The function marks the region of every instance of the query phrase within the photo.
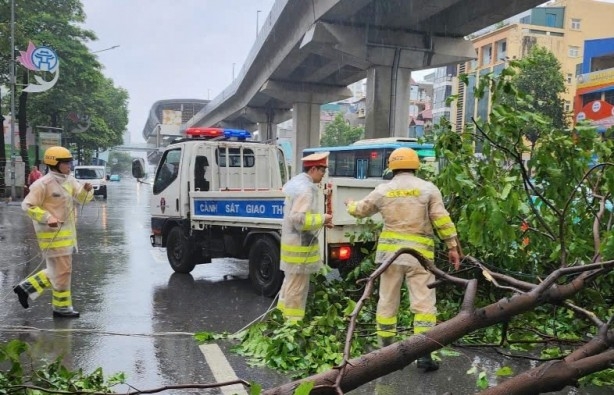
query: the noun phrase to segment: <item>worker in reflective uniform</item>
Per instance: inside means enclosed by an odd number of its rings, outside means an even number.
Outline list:
[[[388,164],[394,175],[391,181],[378,185],[373,192],[360,201],[346,201],[348,213],[359,218],[370,216],[380,211],[384,221],[383,229],[379,237],[376,253],[376,262],[380,264],[389,260],[399,249],[408,247],[416,250],[425,258],[432,261],[434,257],[434,229],[447,246],[449,260],[458,271],[460,263],[460,256],[456,228],[444,206],[440,190],[432,183],[418,178],[415,173],[419,166],[419,159],[415,151],[409,148],[399,148],[391,153]],[[425,269],[416,258],[408,254],[402,254],[380,275],[379,298],[376,315],[377,332],[381,346],[391,344],[396,333],[397,315],[400,299],[400,291],[404,279],[408,287],[411,311],[415,314],[414,321],[414,333],[419,334],[427,331],[436,324],[436,299],[435,290],[426,286],[435,280],[434,275]],[[428,371],[437,370],[439,366],[429,355],[418,360],[418,367]]]
[[[14,291],[17,295],[20,303],[25,308],[29,307],[29,300],[33,301],[39,297],[46,288],[52,287],[52,305],[54,317],[62,317],[73,318],[79,317],[79,313],[73,309],[71,291],[72,253],[77,247],[74,202],[83,204],[92,200],[93,196],[92,187],[90,183],[81,184],[70,174],[72,158],[70,151],[63,147],[55,146],[45,150],[44,161],[50,171],[31,185],[30,192],[22,203],[22,208],[33,221],[39,246],[46,261],[46,268],[27,278],[14,287]]]
[[[318,233],[323,226],[332,227],[332,215],[316,212],[317,208],[316,199],[318,192],[317,184],[321,182],[327,168],[328,151],[325,153],[315,153],[302,158],[303,172],[295,176],[284,185],[283,190],[286,197],[284,207],[281,240],[280,269],[286,274],[281,288],[277,307],[288,321],[297,322],[304,318],[310,275],[323,268],[318,240]]]

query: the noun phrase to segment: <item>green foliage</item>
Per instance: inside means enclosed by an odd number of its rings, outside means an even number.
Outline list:
[[[322,275],[314,275],[311,284],[314,289],[313,296],[309,300],[307,309],[309,313],[300,324],[286,322],[279,311],[275,310],[264,320],[231,337],[239,342],[234,351],[247,357],[251,364],[267,367],[287,373],[291,376],[298,377],[331,369],[342,361],[348,319],[347,315],[352,311],[355,303],[347,293],[347,284],[343,288],[337,279],[331,283]],[[366,313],[360,318],[359,333],[352,341],[352,357],[358,356],[367,344],[374,341],[374,336],[370,337],[373,327],[372,314]]]
[[[102,369],[98,368],[88,375],[81,370],[71,371],[63,365],[60,356],[52,363],[37,368],[31,360],[26,364],[23,360],[28,360],[28,354],[29,346],[25,343],[18,340],[13,340],[7,343],[0,344],[0,363],[10,365],[8,369],[0,372],[0,394],[12,394],[16,393],[31,394],[39,394],[44,392],[38,390],[30,389],[24,390],[24,386],[38,387],[47,390],[56,390],[76,392],[82,392],[113,393],[112,386],[125,383],[125,375],[118,372],[105,380]]]
[[[63,137],[68,138],[75,147],[91,151],[102,150],[122,143],[122,136],[128,122],[128,113],[127,108],[128,94],[124,89],[114,87],[113,81],[104,77],[101,65],[94,54],[90,53],[85,43],[97,39],[94,32],[80,28],[85,19],[82,3],[77,0],[56,1],[52,0],[30,0],[16,2],[15,45],[24,52],[30,40],[37,46],[45,45],[54,49],[60,59],[60,78],[53,88],[45,92],[28,95],[27,106],[28,124],[50,126],[64,128]],[[7,84],[10,58],[9,39],[10,2],[1,2],[0,7],[0,84]],[[88,130],[78,134],[71,134],[76,125],[67,117],[71,113],[89,116],[91,122]],[[17,64],[17,76],[21,76],[23,68]],[[26,114],[25,109],[18,108],[18,114]],[[4,100],[3,105],[8,107],[8,101]]]
[[[488,87],[494,100],[489,121],[477,120],[474,131],[467,129],[463,135],[443,129],[437,141],[437,151],[446,161],[436,180],[448,202],[448,208],[455,219],[466,252],[512,272],[520,272],[534,276],[543,275],[560,266],[580,261],[590,262],[596,252],[592,230],[595,223],[602,242],[609,247],[611,240],[608,219],[610,212],[600,221],[595,222],[600,202],[609,198],[614,172],[610,164],[595,168],[584,178],[596,159],[600,163],[612,162],[613,141],[599,139],[594,129],[581,125],[572,130],[552,127],[552,121],[531,104],[530,98],[514,84],[514,72],[508,69],[499,79],[487,75],[481,82],[481,86]],[[527,144],[523,137],[527,128],[537,131],[539,138],[535,144]],[[473,145],[476,138],[483,142],[483,156],[474,156]],[[516,104],[512,106],[499,99],[513,97]]]
[[[350,126],[344,119],[343,114],[337,114],[332,122],[326,125],[325,129],[320,141],[320,145],[329,147],[338,146],[345,146],[360,140],[364,135],[364,128]]]
[[[527,56],[518,61],[511,61],[511,65],[520,71],[513,76],[513,81],[518,90],[524,92],[527,96],[530,106],[524,103],[517,103],[517,110],[525,111],[531,108],[550,119],[554,128],[562,129],[567,126],[566,116],[564,110],[564,103],[560,95],[566,91],[564,77],[561,71],[561,64],[553,53],[544,47],[534,46]],[[508,97],[504,100],[507,104],[514,105],[514,97]],[[539,134],[533,135],[534,131],[530,131],[529,137],[539,138]]]

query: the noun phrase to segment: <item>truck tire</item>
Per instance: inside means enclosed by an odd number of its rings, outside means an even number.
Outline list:
[[[249,254],[249,276],[253,287],[257,293],[269,297],[274,297],[281,287],[284,277],[283,273],[280,269],[280,251],[279,244],[270,237],[262,236],[255,240],[250,249]]]
[[[197,262],[196,261],[194,252],[190,245],[186,236],[180,226],[176,226],[171,229],[168,235],[166,246],[167,250],[167,257],[172,268],[176,273],[190,273],[194,268]]]

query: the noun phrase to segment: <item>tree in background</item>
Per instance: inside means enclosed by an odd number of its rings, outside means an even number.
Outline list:
[[[552,52],[543,47],[534,46],[526,57],[518,61],[511,62],[511,65],[518,68],[519,72],[512,76],[514,83],[518,90],[527,94],[526,102],[516,103],[514,95],[507,95],[502,99],[504,103],[514,107],[521,111],[525,111],[531,108],[549,119],[553,127],[561,130],[568,126],[561,94],[566,91],[564,77],[561,71],[561,64]],[[525,137],[534,144],[540,135],[538,130],[529,125],[525,129]]]
[[[130,172],[132,164],[132,158],[128,152],[111,151],[109,154],[109,158],[108,165],[112,174],[118,174],[128,172]]]
[[[354,127],[348,124],[344,119],[343,114],[338,113],[332,122],[328,123],[325,127],[325,129],[320,141],[320,146],[327,146],[331,147],[336,146],[343,146],[348,145],[360,139],[364,136],[364,127]]]
[[[90,53],[85,43],[97,39],[94,32],[79,27],[85,20],[85,14],[80,0],[68,0],[60,2],[51,0],[16,1],[15,20],[15,37],[16,47],[25,50],[30,40],[38,46],[45,45],[54,49],[60,59],[61,74],[57,84],[51,89],[45,92],[28,95],[22,92],[19,98],[18,119],[23,161],[32,163],[34,158],[28,158],[25,148],[25,137],[27,126],[35,127],[40,125],[63,128],[63,141],[80,158],[82,149],[91,152],[104,149],[122,143],[122,136],[128,122],[127,111],[128,94],[124,89],[114,87],[112,80],[105,78],[101,71],[102,67],[94,54]],[[0,84],[7,84],[10,59],[9,41],[10,33],[10,2],[1,2],[0,10]],[[73,113],[89,117],[89,128],[78,135],[71,133],[76,127],[68,117]],[[17,66],[16,74],[22,77],[22,83],[29,75]]]

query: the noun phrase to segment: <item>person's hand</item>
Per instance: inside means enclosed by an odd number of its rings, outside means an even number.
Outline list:
[[[87,192],[90,192],[92,189],[92,184],[88,182],[87,182],[83,185],[83,189]]]
[[[333,218],[331,214],[325,214],[324,217],[324,226],[328,228],[333,228],[334,226],[332,223],[332,218]]]
[[[454,247],[454,248],[449,250],[448,253],[448,257],[449,261],[454,267],[457,272],[460,268],[460,255],[458,251],[458,248]]]
[[[54,228],[60,226],[58,225],[62,224],[62,221],[60,221],[55,217],[52,215],[48,218],[47,223],[47,225]]]

